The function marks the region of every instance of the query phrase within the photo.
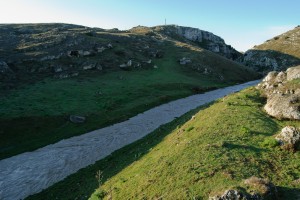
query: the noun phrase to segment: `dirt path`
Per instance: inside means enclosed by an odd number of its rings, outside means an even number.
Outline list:
[[[81,169],[105,157],[114,151],[141,138],[150,133],[160,126],[167,123],[193,109],[197,107],[229,94],[240,90],[246,87],[254,85],[259,81],[253,81],[243,84],[229,87],[212,91],[202,94],[195,95],[174,101],[168,103],[151,109],[128,120],[120,123],[61,141],[57,143],[41,148],[35,151],[21,154],[0,161],[0,200],[11,200],[22,199],[32,194],[37,193]]]

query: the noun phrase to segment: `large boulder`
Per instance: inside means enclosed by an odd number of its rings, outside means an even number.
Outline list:
[[[299,79],[300,77],[300,64],[299,66],[293,67],[287,69],[287,80],[290,81],[295,79]]]
[[[292,94],[288,94],[284,95],[280,94],[274,94],[270,96],[269,96],[267,100],[267,104],[264,107],[265,111],[270,115],[279,119],[289,119],[300,120],[300,108],[299,104],[300,96]]]

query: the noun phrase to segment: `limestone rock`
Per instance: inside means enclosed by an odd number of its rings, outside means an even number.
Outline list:
[[[97,49],[96,47],[96,51],[99,53],[101,53],[107,48],[103,47],[99,47]]]
[[[82,67],[83,70],[88,70],[95,69],[97,65],[97,63],[91,62],[85,62]]]
[[[275,139],[282,145],[286,145],[287,144],[291,145],[296,149],[300,144],[300,130],[295,127],[291,126],[285,126],[281,131],[276,137]]]
[[[283,54],[279,52],[268,50],[264,50],[264,51],[256,49],[247,50],[244,54],[238,61],[260,73],[265,74],[269,71],[280,71],[285,70],[289,67],[299,65],[300,63],[300,59],[299,59],[295,57]]]
[[[297,89],[297,85],[289,84],[289,81],[296,79],[300,76],[300,66],[297,67],[289,68],[284,72],[277,72],[273,71],[268,73],[261,83],[257,85],[257,88],[262,90],[262,91],[267,97],[267,102],[264,108],[268,114],[279,119],[287,119],[300,120],[300,91],[299,86]]]
[[[62,72],[63,70],[62,66],[58,65],[59,66],[55,66],[54,65],[53,70],[55,73]]]
[[[272,183],[269,180],[253,176],[249,178],[245,180],[244,179],[244,184],[247,185],[250,194],[250,198],[248,199],[258,199],[256,200],[270,199],[277,200],[278,198],[278,194],[276,186]]]
[[[13,72],[9,67],[6,62],[2,61],[0,61],[0,73],[2,74],[13,73]]]
[[[273,71],[269,72],[265,78],[264,77],[263,82],[268,82],[273,81],[276,77],[278,73],[277,71]]]
[[[132,66],[132,60],[130,60],[127,62],[127,66],[130,67]]]
[[[226,190],[223,195],[219,196],[217,196],[209,197],[209,200],[248,200],[248,198],[238,191],[236,190]]]
[[[234,60],[241,56],[242,54],[237,51],[229,45],[227,45],[223,39],[221,37],[217,36],[210,32],[205,31],[195,28],[178,26],[174,26],[177,31],[177,35],[178,34],[183,37],[194,42],[197,42],[201,44],[206,44],[202,46],[208,50],[226,57],[226,58]]]
[[[86,118],[82,116],[72,115],[70,115],[69,119],[72,123],[76,123],[76,124],[80,123],[84,123],[86,120]]]
[[[287,69],[287,80],[290,81],[295,79],[299,79],[300,77],[300,64],[299,66],[293,67]]]
[[[277,94],[277,93],[268,97],[267,102],[267,103],[264,107],[264,108],[268,114],[279,119],[293,119],[300,120],[300,108],[298,104],[296,103],[292,103],[295,102],[295,98],[300,100],[300,96],[291,95],[287,95]]]
[[[286,82],[287,77],[286,73],[282,71],[278,73],[275,79],[275,82],[280,83],[284,82],[285,80]]]
[[[192,62],[191,59],[184,57],[180,59],[179,62],[181,65],[185,65]]]
[[[107,46],[108,49],[109,47],[109,49],[113,48],[113,46],[110,42]]]

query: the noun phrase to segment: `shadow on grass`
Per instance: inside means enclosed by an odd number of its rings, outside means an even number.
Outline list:
[[[295,200],[300,199],[300,189],[298,188],[281,187],[277,187],[278,193],[278,198],[281,199],[293,200],[293,199]]]
[[[85,199],[89,198],[94,191],[100,186],[96,179],[96,174],[100,169],[103,173],[102,183],[117,174],[125,168],[141,158],[150,151],[149,150],[158,144],[179,125],[182,125],[191,119],[192,115],[196,114],[200,110],[204,109],[210,106],[212,103],[206,105],[191,111],[169,123],[161,126],[153,132],[140,140],[137,141],[116,151],[107,157],[101,160],[96,162],[96,163],[78,171],[78,172],[68,177],[62,181],[35,195],[31,196],[26,199],[44,199],[42,200],[51,199]]]
[[[268,151],[266,149],[254,147],[254,146],[245,145],[235,144],[227,142],[226,142],[222,145],[229,150],[240,149],[242,149],[250,151],[257,153],[262,153],[260,152]]]

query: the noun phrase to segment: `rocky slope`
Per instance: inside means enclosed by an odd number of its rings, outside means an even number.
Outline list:
[[[168,25],[166,26],[156,26],[151,28],[140,26],[132,28],[130,31],[134,32],[138,32],[147,30],[149,33],[154,35],[159,33],[165,36],[171,37],[175,39],[187,42],[187,41],[197,45],[212,52],[216,53],[225,57],[232,60],[235,60],[242,55],[242,54],[229,45],[225,43],[224,39],[210,32],[198,29],[199,28],[186,27],[174,25]]]
[[[294,29],[273,38],[260,45],[254,47],[254,48],[247,51],[245,53],[240,59],[241,63],[254,69],[259,72],[264,74],[270,71],[276,71],[285,70],[289,67],[299,65],[300,63],[300,26],[294,27]]]
[[[299,83],[300,77],[300,66],[289,68],[284,72],[278,72],[274,71],[269,73],[263,80],[263,82],[258,85],[258,88],[262,89],[263,93],[267,96],[267,103],[264,108],[268,114],[274,117],[281,119],[285,119],[300,120],[300,81]]]
[[[233,59],[237,57],[239,53],[225,43],[223,39],[211,33],[197,29],[177,26],[161,26],[149,28],[144,28],[148,31],[138,31],[142,28],[134,28],[129,31],[120,31],[116,29],[106,30],[69,24],[18,24],[16,25],[0,25],[0,79],[1,81],[0,88],[13,88],[17,83],[28,82],[33,82],[37,80],[41,80],[46,77],[52,77],[62,79],[77,76],[88,71],[126,70],[139,69],[149,69],[155,66],[152,61],[163,57],[165,52],[164,46],[168,43],[173,43],[174,48],[187,48],[187,52],[203,51],[202,56],[215,57],[205,62],[205,59],[193,60],[193,64],[187,65],[193,69],[212,74],[214,68],[218,68],[223,63],[227,63],[233,66],[238,66],[238,64],[232,62],[226,61],[222,58],[209,53],[206,49],[224,56],[229,59]],[[185,56],[189,56],[189,52],[178,56],[175,60],[178,60]],[[215,76],[224,78],[224,74],[214,72]],[[213,60],[220,60],[219,64],[208,64]]]

